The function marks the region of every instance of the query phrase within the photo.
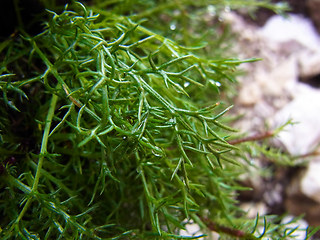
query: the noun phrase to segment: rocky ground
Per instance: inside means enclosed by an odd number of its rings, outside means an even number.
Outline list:
[[[245,132],[260,134],[269,129],[274,129],[291,119],[295,124],[287,126],[272,143],[274,147],[295,157],[298,166],[286,167],[273,164],[272,159],[253,159],[257,165],[271,170],[271,175],[263,177],[253,171],[243,182],[254,190],[242,193],[239,197],[242,208],[248,211],[252,218],[256,217],[257,211],[261,215],[266,214],[289,215],[282,221],[289,221],[291,217],[305,215],[298,223],[300,229],[305,229],[309,226],[320,226],[320,85],[320,0],[287,0],[293,9],[286,19],[267,10],[258,11],[257,18],[253,20],[242,12],[235,13],[227,11],[222,19],[232,27],[232,31],[237,35],[237,44],[234,49],[242,59],[257,57],[263,61],[242,65],[243,69],[247,74],[239,78],[240,83],[233,110],[235,115],[242,115],[243,117],[237,121],[235,127]],[[304,231],[298,231],[297,240],[302,240],[306,239]],[[199,227],[192,224],[189,228],[189,233],[196,232]],[[312,239],[320,239],[319,233]]]
[[[320,25],[320,0],[299,1],[289,1],[293,7],[293,12],[285,19],[279,16],[275,16],[266,11],[258,12],[258,20],[252,21],[242,14],[227,13],[225,20],[230,22],[234,32],[238,34],[238,44],[236,48],[243,58],[260,57],[262,61],[243,65],[244,69],[248,74],[241,78],[236,101],[236,113],[244,116],[236,123],[236,127],[245,131],[260,133],[266,129],[266,125],[273,129],[291,119],[296,123],[285,128],[273,143],[278,148],[296,157],[296,161],[305,162],[301,166],[288,168],[272,166],[274,178],[267,178],[251,179],[251,185],[255,192],[239,196],[243,202],[243,207],[251,211],[255,217],[256,211],[279,214],[288,213],[294,216],[305,214],[304,220],[300,222],[301,226],[320,226],[320,83],[320,39],[319,35]],[[296,239],[305,239],[303,233]],[[320,239],[320,235],[314,238]]]

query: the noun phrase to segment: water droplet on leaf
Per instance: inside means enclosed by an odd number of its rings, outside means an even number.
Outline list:
[[[190,84],[190,82],[185,82],[184,85],[185,88],[189,86]]]

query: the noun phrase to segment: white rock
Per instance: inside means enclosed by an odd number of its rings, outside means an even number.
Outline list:
[[[297,84],[296,95],[293,101],[292,101],[279,111],[277,113],[274,119],[275,126],[279,126],[285,123],[287,120],[291,119],[297,123],[286,127],[285,130],[279,133],[278,138],[285,147],[288,152],[293,155],[301,155],[306,154],[314,150],[314,149],[320,141],[320,129],[319,125],[320,121],[320,91],[312,88],[304,84]]]
[[[300,77],[305,78],[311,77],[316,75],[320,73],[320,52],[310,51],[303,51],[298,55],[299,75]],[[320,50],[320,46],[319,44],[319,48]]]
[[[310,162],[306,171],[301,181],[301,190],[303,194],[320,203],[320,157],[318,157],[318,159]]]
[[[202,235],[202,232],[200,230],[200,226],[197,224],[192,222],[185,225],[185,230],[180,230],[180,233],[179,234],[183,236],[191,236]]]
[[[248,203],[243,203],[240,205],[241,209],[242,209],[248,214],[246,215],[248,218],[255,219],[257,216],[258,213],[260,217],[267,214],[268,209],[265,203],[261,202],[256,203],[254,202],[246,202]]]
[[[313,25],[311,21],[299,15],[290,14],[288,18],[285,18],[281,16],[277,15],[274,16],[269,19],[263,28],[262,27],[259,33],[267,39],[277,42],[287,42],[291,40],[298,41],[303,45],[307,47],[312,49],[319,50],[320,39],[316,30]]]
[[[191,237],[196,236],[203,235],[203,234],[200,229],[199,225],[193,222],[192,222],[185,225],[185,230],[180,230],[179,234],[182,236],[189,237],[189,236]],[[220,236],[218,233],[212,231],[208,233],[207,237],[202,237],[198,239],[209,240],[218,240]]]
[[[298,240],[305,240],[307,235],[307,232],[308,224],[305,220],[301,219],[295,222],[292,222],[293,216],[287,216],[281,220],[283,224],[287,224],[286,227],[287,227],[287,231],[289,231],[292,229],[297,228],[291,236],[295,238],[292,239]],[[293,238],[289,238],[291,239]]]

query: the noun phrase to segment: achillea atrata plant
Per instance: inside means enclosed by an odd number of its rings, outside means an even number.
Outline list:
[[[1,43],[0,87],[1,91],[0,120],[1,185],[0,196],[0,239],[198,239],[213,231],[219,233],[221,239],[288,239],[294,236],[295,229],[288,228],[275,217],[248,219],[243,211],[238,207],[235,193],[245,189],[237,181],[245,169],[245,162],[240,160],[241,141],[228,141],[234,130],[227,125],[228,118],[224,116],[229,107],[220,100],[219,91],[228,91],[235,75],[237,65],[256,59],[241,60],[223,57],[225,31],[217,20],[211,24],[212,30],[224,34],[207,36],[196,28],[204,25],[203,14],[208,6],[218,12],[226,7],[268,7],[274,10],[282,10],[266,1],[145,1],[105,1],[90,1],[87,6],[77,1],[63,8],[54,1],[42,2],[47,7],[54,6],[55,12],[48,10],[43,32],[36,35],[29,34],[21,27]],[[196,222],[203,232],[193,236],[183,236],[179,233],[189,222]],[[206,39],[211,39],[212,43],[204,44]]]

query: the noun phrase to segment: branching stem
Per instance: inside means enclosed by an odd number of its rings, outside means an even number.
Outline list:
[[[53,95],[51,101],[49,109],[46,120],[45,125],[42,141],[41,146],[40,155],[37,167],[35,178],[32,186],[31,193],[31,194],[36,192],[37,190],[38,185],[39,181],[44,158],[47,152],[47,146],[50,129],[56,105],[58,99],[58,95]],[[29,207],[32,201],[32,198],[29,198],[24,206],[17,219],[16,222],[17,223],[21,220]]]

